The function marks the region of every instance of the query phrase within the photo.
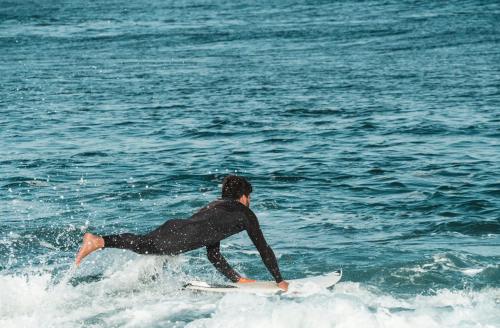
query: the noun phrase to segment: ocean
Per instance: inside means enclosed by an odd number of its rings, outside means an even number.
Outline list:
[[[496,1],[244,1],[0,0],[0,327],[459,327],[500,327],[500,3]],[[181,289],[186,280],[226,281],[208,262],[204,248],[173,257],[140,255],[118,249],[105,249],[88,256],[77,269],[73,265],[83,234],[147,233],[169,219],[186,218],[220,195],[221,180],[230,173],[246,177],[253,186],[251,207],[258,217],[265,236],[275,253],[285,280],[324,274],[342,268],[344,277],[333,289],[300,295],[201,294]],[[221,249],[228,262],[244,276],[262,280],[272,279],[245,232],[223,240]]]

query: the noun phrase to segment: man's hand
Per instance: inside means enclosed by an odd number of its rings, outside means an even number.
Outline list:
[[[289,283],[285,281],[280,281],[282,282],[278,283],[278,287],[282,289],[286,292],[288,289]]]
[[[242,277],[241,276],[237,282],[238,283],[249,283],[254,282],[257,280]]]

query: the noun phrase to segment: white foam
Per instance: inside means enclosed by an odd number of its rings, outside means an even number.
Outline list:
[[[392,276],[407,279],[413,281],[417,278],[430,271],[441,272],[448,271],[459,272],[466,276],[472,277],[483,272],[486,268],[496,268],[497,266],[493,265],[489,265],[482,267],[477,267],[478,263],[474,263],[472,267],[462,268],[454,264],[447,254],[439,253],[432,256],[427,263],[419,264],[409,267],[403,267],[398,269],[391,273]],[[462,260],[470,262],[470,260],[463,258]],[[409,276],[408,273],[412,273]]]
[[[194,321],[187,326],[191,328],[212,327],[253,327],[294,328],[351,327],[355,328],[364,327],[495,327],[500,322],[500,318],[494,296],[499,296],[499,289],[492,289],[479,292],[453,292],[445,290],[434,296],[419,296],[405,300],[395,298],[389,295],[375,294],[357,284],[341,283],[336,291],[327,295],[322,294],[301,300],[262,298],[254,296],[227,295],[218,303],[216,311],[212,317]]]
[[[484,271],[484,268],[471,268],[467,269],[461,270],[464,274],[470,276],[474,276],[483,271]]]
[[[69,270],[54,284],[54,275],[48,269],[16,275],[0,273],[0,327],[108,327],[112,326],[127,327],[265,327],[282,328],[365,327],[497,327],[500,323],[500,289],[492,288],[476,291],[454,291],[443,289],[429,296],[397,297],[362,284],[346,282],[338,284],[333,291],[314,293],[304,297],[276,296],[268,297],[234,294],[223,295],[185,291],[180,288],[183,282],[192,277],[186,277],[177,267],[183,263],[183,258],[170,259],[167,269],[163,269],[165,257],[140,257],[130,256],[106,258],[100,256],[108,267],[102,271],[94,272],[95,268],[90,262],[75,271]],[[73,286],[75,277],[79,283]],[[82,282],[87,277],[96,277]]]

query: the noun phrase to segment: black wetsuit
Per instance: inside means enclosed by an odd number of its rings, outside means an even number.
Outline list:
[[[126,249],[142,254],[175,255],[202,247],[207,247],[207,257],[216,268],[233,282],[239,281],[240,276],[226,261],[220,252],[220,241],[230,236],[245,230],[261,255],[263,261],[277,283],[283,281],[278,266],[274,253],[267,243],[261,231],[257,217],[250,209],[236,200],[223,198],[212,202],[200,210],[188,219],[181,219],[169,220],[153,231],[145,235],[126,234],[103,236],[106,247]]]

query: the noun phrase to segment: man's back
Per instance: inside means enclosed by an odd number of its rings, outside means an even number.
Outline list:
[[[198,211],[187,219],[177,219],[167,221],[151,234],[161,236],[165,247],[170,247],[170,253],[175,254],[214,244],[230,236],[247,229],[250,217],[256,217],[251,210],[237,201],[230,199],[219,199],[210,203]],[[176,249],[171,248],[171,245],[177,245]]]

